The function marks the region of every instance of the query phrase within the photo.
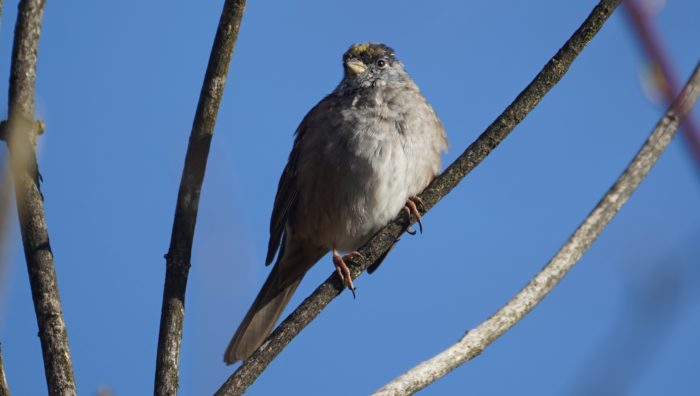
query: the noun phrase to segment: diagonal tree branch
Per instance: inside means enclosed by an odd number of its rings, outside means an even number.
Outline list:
[[[36,69],[39,39],[45,0],[22,0],[19,4],[19,10],[15,28],[9,89],[9,119],[4,128],[4,139],[8,142],[20,226],[42,349],[48,390],[50,395],[75,395],[76,390],[67,337],[67,332],[63,317],[49,237],[44,213],[43,200],[39,184],[40,176],[35,152],[36,139],[43,129],[43,124],[34,120]]]
[[[431,208],[446,195],[495,148],[538,103],[550,89],[560,81],[576,57],[599,30],[621,0],[602,0],[578,29],[532,81],[490,126],[442,174],[435,179],[421,195],[426,211]],[[309,323],[336,297],[344,290],[342,283],[334,273],[281,323],[256,352],[237,369],[217,391],[216,395],[235,395],[242,394],[292,339]],[[355,260],[349,265],[354,279],[374,263],[383,258],[404,231],[408,224],[405,216],[399,215],[369,240],[359,251],[366,260]]]
[[[694,106],[700,91],[700,64],[698,64],[687,85],[663,118],[659,121],[649,137],[630,164],[575,232],[543,269],[514,297],[489,319],[470,331],[456,343],[434,357],[420,364],[388,383],[373,394],[382,396],[406,395],[414,393],[440,378],[467,361],[479,355],[489,345],[522,319],[526,315],[557,285],[581,257],[637,188],[673,138],[680,123]]]
[[[222,98],[230,62],[239,31],[245,7],[245,0],[226,0],[222,12],[212,48],[190,136],[178,195],[169,251],[166,255],[166,271],[157,355],[154,395],[176,395],[179,381],[178,372],[184,315],[185,295],[201,187],[203,183],[207,160],[219,106]]]
[[[0,396],[10,396],[10,392],[8,384],[6,378],[3,362],[2,355],[2,346],[0,342]]]
[[[671,104],[678,91],[678,79],[666,50],[648,15],[643,6],[638,0],[624,0],[623,7],[635,32],[650,62],[661,74],[660,90],[667,104]],[[700,166],[700,131],[692,116],[690,114],[684,121],[681,127],[681,131],[690,152],[697,166]]]

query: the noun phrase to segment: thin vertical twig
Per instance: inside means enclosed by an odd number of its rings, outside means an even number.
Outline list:
[[[413,394],[480,354],[494,341],[516,324],[525,316],[564,278],[637,188],[673,138],[681,121],[694,106],[700,90],[700,65],[699,63],[682,93],[654,129],[633,160],[569,239],[543,269],[514,297],[491,317],[475,328],[470,330],[456,343],[432,358],[421,363],[388,383],[373,394],[377,396],[393,396]]]
[[[594,8],[582,24],[520,94],[454,162],[419,195],[424,204],[423,213],[429,210],[462,181],[464,177],[483,161],[537,105],[541,100],[563,77],[572,63],[590,41],[600,30],[605,22],[622,0],[601,0]],[[334,274],[328,278],[307,298],[278,326],[261,346],[223,383],[215,395],[238,395],[243,393],[258,377],[279,353],[335,298],[345,289],[339,278]],[[408,224],[405,216],[400,214],[374,235],[359,251],[365,259],[353,259],[349,265],[353,279],[377,261],[383,258],[405,230]]]
[[[229,67],[245,7],[245,0],[226,0],[223,9],[218,26],[193,123],[178,195],[169,251],[166,255],[166,271],[155,374],[155,395],[176,395],[179,382],[179,365],[184,315],[185,295],[201,187],[203,183],[207,160],[219,106],[223,93]]]
[[[9,88],[9,118],[4,129],[4,138],[8,144],[20,226],[42,349],[48,390],[50,395],[75,395],[76,391],[66,327],[63,317],[55,270],[39,183],[40,177],[36,155],[36,139],[43,130],[43,124],[34,120],[36,71],[38,48],[45,0],[22,0],[19,4],[19,10],[15,28]]]

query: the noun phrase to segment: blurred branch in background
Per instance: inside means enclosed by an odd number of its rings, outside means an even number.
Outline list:
[[[10,226],[9,221],[10,204],[12,195],[10,167],[9,163],[4,158],[0,158],[0,314],[2,311],[2,300],[4,296],[4,283],[6,279],[5,274],[8,256],[8,251],[7,247],[9,231]]]
[[[11,180],[10,167],[5,158],[0,155],[0,184],[0,327],[2,329],[4,308],[4,300],[7,290],[5,287],[8,280],[7,273],[8,271],[7,264],[9,257],[8,241],[9,229],[9,217],[11,194]],[[0,348],[0,396],[9,396],[9,392],[7,386]]]
[[[653,263],[635,262],[631,271],[632,275],[624,305],[609,333],[594,350],[567,393],[571,395],[620,395],[629,394],[647,366],[652,364],[654,355],[663,343],[675,321],[698,295],[697,288],[700,279],[696,266],[668,254],[666,259],[658,259]],[[626,0],[622,3],[630,25],[648,60],[648,71],[642,77],[642,84],[650,100],[670,103],[678,90],[677,77],[660,35],[655,28],[653,18],[666,4],[666,0]],[[681,124],[681,131],[688,150],[697,168],[700,169],[700,132],[691,112]]]
[[[423,214],[445,196],[496,147],[561,79],[578,55],[601,28],[621,0],[601,0],[583,23],[533,80],[488,128],[439,176],[419,195],[424,203]],[[336,297],[344,290],[343,283],[334,273],[281,323],[251,357],[245,360],[217,391],[217,395],[240,395],[251,385],[270,363],[303,328],[307,325]],[[359,251],[366,258],[361,260],[354,259],[350,266],[353,279],[373,264],[383,259],[402,233],[406,230],[409,223],[404,215],[400,214],[370,239]]]
[[[461,365],[482,353],[484,349],[522,319],[526,315],[557,285],[581,257],[637,188],[673,138],[680,122],[692,109],[700,92],[700,64],[698,64],[688,83],[681,94],[655,128],[634,159],[576,231],[549,262],[523,289],[495,314],[474,329],[468,331],[462,339],[434,357],[421,363],[393,380],[377,391],[374,395],[404,395],[411,394],[425,387]],[[599,394],[594,392],[584,394]]]
[[[652,363],[654,354],[662,345],[673,325],[683,312],[698,296],[699,272],[695,262],[685,262],[675,258],[659,260],[646,266],[635,263],[630,274],[632,275],[624,305],[618,318],[617,324],[612,328],[610,333],[592,353],[587,363],[578,376],[568,394],[577,396],[590,395],[622,395],[629,394],[636,380],[640,378],[646,366]]]
[[[7,220],[7,212],[9,211],[10,189],[9,183],[11,182],[10,169],[9,164],[2,158],[0,168],[0,315],[2,312],[2,300],[4,296],[3,282],[6,280],[5,271],[7,249],[5,248],[7,240],[6,239],[8,223]],[[2,345],[0,342],[0,396],[10,396],[9,388],[7,383],[4,365],[2,358]],[[3,2],[0,0],[0,27],[2,22],[2,8]],[[0,130],[0,139],[3,134]]]
[[[8,120],[2,129],[9,148],[10,160],[16,195],[17,209],[42,349],[48,393],[52,395],[76,395],[76,390],[66,328],[63,316],[53,259],[44,212],[43,199],[40,189],[40,175],[36,155],[36,140],[43,130],[43,123],[34,120],[36,71],[39,40],[45,0],[21,0],[15,28],[9,86]]]
[[[169,250],[166,256],[166,271],[157,355],[154,395],[177,395],[179,379],[179,364],[184,315],[186,285],[190,266],[191,253],[201,188],[203,183],[209,149],[230,63],[245,7],[245,0],[226,0],[221,15],[211,52],[192,127],[179,189]]]
[[[9,166],[3,157],[0,161],[0,243],[0,314],[2,314],[3,284],[2,282],[6,279],[4,272],[6,260],[7,249],[5,249],[7,226],[7,213],[9,205],[9,189],[7,185],[10,181],[9,170]],[[3,1],[0,0],[0,28],[2,24],[2,9]],[[0,139],[2,134],[0,130]]]
[[[651,84],[661,95],[667,107],[672,102],[679,91],[678,78],[665,49],[661,39],[654,26],[650,16],[656,12],[652,9],[656,2],[660,8],[666,1],[661,0],[651,1],[623,0],[623,7],[631,25],[647,57],[651,67],[650,80]],[[689,151],[695,162],[696,167],[700,170],[700,132],[692,114],[688,114],[682,125],[681,131]]]
[[[1,314],[3,293],[2,295],[3,286],[5,262],[7,249],[5,249],[6,238],[5,240],[7,229],[7,213],[9,206],[9,198],[10,194],[9,185],[10,182],[9,165],[3,157],[0,161],[1,165],[0,170],[0,312]],[[3,1],[0,0],[0,28],[2,23],[2,9]],[[0,139],[2,139],[3,132],[0,129]]]
[[[105,386],[100,386],[95,393],[95,396],[114,396],[114,393],[111,387]]]
[[[2,314],[2,301],[4,297],[4,283],[7,279],[5,275],[7,255],[7,251],[6,247],[8,230],[9,225],[8,220],[8,213],[10,204],[11,188],[10,184],[11,180],[9,161],[4,158],[0,159],[0,254],[0,314]],[[0,396],[10,396],[9,388],[7,383],[4,365],[2,358],[2,345],[0,342]],[[2,9],[3,1],[0,0],[0,27],[2,22]],[[4,134],[0,125],[0,139],[4,139]]]
[[[8,384],[6,378],[3,361],[2,356],[2,345],[0,342],[0,396],[10,396],[10,393]]]

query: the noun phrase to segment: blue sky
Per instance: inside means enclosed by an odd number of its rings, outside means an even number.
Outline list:
[[[87,395],[107,386],[118,395],[152,394],[166,250],[188,135],[222,2],[120,2],[48,1],[45,12],[38,67],[37,116],[48,123],[39,148],[47,217],[79,393]],[[182,395],[212,394],[234,369],[223,365],[222,352],[270,269],[264,266],[268,221],[278,179],[291,147],[292,134],[303,115],[341,80],[341,55],[352,42],[372,40],[390,44],[445,123],[452,148],[444,160],[449,164],[512,100],[587,16],[596,1],[405,2],[350,1],[248,2],[218,119],[201,200],[188,288],[180,386]],[[250,390],[250,394],[367,394],[408,368],[442,350],[497,309],[546,263],[627,165],[664,110],[645,97],[640,82],[646,63],[620,8],[574,64],[567,75],[500,147],[424,218],[425,234],[403,238],[376,274],[357,279],[358,299],[345,292],[293,341]],[[426,390],[424,394],[570,394],[596,385],[606,374],[625,382],[630,395],[698,395],[697,358],[700,353],[699,244],[700,238],[700,172],[680,140],[676,139],[632,198],[567,278],[524,320],[477,358]],[[19,235],[13,218],[5,268],[0,269],[0,337],[10,388],[17,395],[45,394],[40,347]],[[698,62],[697,0],[670,1],[655,20],[683,82]],[[8,76],[16,1],[4,1],[0,40],[0,76]],[[308,274],[289,306],[294,307],[334,269],[327,256]],[[7,92],[7,78],[2,78],[0,92]]]

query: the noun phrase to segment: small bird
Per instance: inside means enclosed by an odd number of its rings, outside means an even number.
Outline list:
[[[443,125],[395,55],[393,48],[379,43],[359,43],[351,46],[343,56],[344,76],[337,88],[310,110],[296,130],[294,143],[286,166],[281,176],[272,212],[266,264],[270,264],[279,250],[274,267],[225,351],[224,362],[230,364],[249,357],[262,343],[269,334],[306,272],[329,251],[338,274],[354,295],[354,286],[345,260],[362,257],[356,250],[402,210],[409,216],[415,216],[422,231],[421,216],[416,206],[422,203],[417,196],[441,169],[441,152],[446,151],[448,145]]]

